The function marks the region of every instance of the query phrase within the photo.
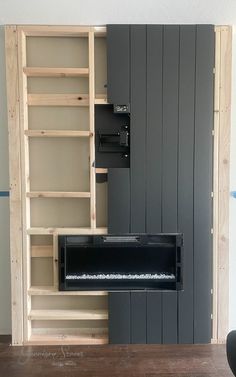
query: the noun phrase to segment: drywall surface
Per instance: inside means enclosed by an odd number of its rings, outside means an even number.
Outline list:
[[[20,0],[0,0],[0,24],[10,23],[35,24],[92,24],[123,23],[194,23],[231,24],[236,23],[236,0],[230,0],[157,0],[83,0],[42,0],[38,1]]]
[[[6,89],[5,78],[4,31],[4,27],[0,26],[0,104],[0,334],[9,334],[11,331],[10,296],[10,265],[9,236],[9,197],[1,196],[1,192],[9,191],[8,164],[8,144],[7,121]]]
[[[118,0],[42,0],[38,1],[20,0],[0,0],[0,25],[9,24],[46,24],[69,25],[104,25],[110,23],[130,23],[185,24],[208,23],[222,25],[227,24],[236,25],[236,0],[177,0]],[[7,198],[0,198],[0,300],[1,304],[0,311],[0,333],[10,333],[10,281],[9,272],[10,268],[9,243],[9,214]],[[4,42],[4,35],[3,28],[0,28],[0,190],[8,190],[7,133],[7,119],[5,88]],[[230,196],[230,328],[236,328],[236,248],[236,199]],[[231,149],[231,191],[236,191],[236,68],[236,34],[234,30],[233,49],[234,62],[233,67],[233,81]]]

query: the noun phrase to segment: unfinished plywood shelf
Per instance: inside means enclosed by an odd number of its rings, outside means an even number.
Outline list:
[[[97,105],[106,105],[108,104],[107,97],[106,95],[100,94],[96,94],[95,101],[94,100],[96,106]]]
[[[38,227],[35,227],[27,229],[27,234],[30,235],[53,235],[51,234],[62,235],[69,234],[74,235],[76,234],[81,235],[85,234],[89,235],[94,234],[107,234],[107,228],[97,228],[93,229],[89,228],[66,228],[68,227],[59,228],[49,227],[51,228]]]
[[[31,287],[28,291],[29,295],[34,296],[107,296],[109,292],[103,291],[58,291],[55,287],[51,286],[44,286],[38,287],[34,286],[36,287]]]
[[[89,68],[61,68],[41,67],[24,67],[23,70],[27,77],[88,77],[89,73]]]
[[[107,174],[108,173],[108,169],[106,168],[96,168],[96,174]]]
[[[98,310],[92,309],[88,310],[84,309],[76,310],[71,310],[67,309],[69,310],[31,310],[28,316],[28,319],[33,320],[107,320],[108,318],[108,312],[105,310]]]
[[[56,138],[65,137],[70,137],[68,138],[75,137],[80,137],[78,138],[85,137],[90,137],[94,135],[89,131],[78,131],[70,130],[66,131],[62,130],[25,130],[25,135],[29,137],[47,137],[45,138],[52,137]]]
[[[29,93],[27,97],[27,105],[30,106],[73,106],[71,107],[78,106],[89,106],[89,95],[87,94],[35,94]]]
[[[34,191],[30,192],[27,192],[26,195],[29,198],[89,198],[91,197],[91,193],[89,192],[67,192],[59,191],[55,192],[43,191]]]
[[[30,338],[28,342],[24,343],[27,345],[67,345],[94,344],[92,345],[107,344],[108,342],[108,332],[106,328],[87,328],[82,329],[79,333],[74,329],[62,329],[45,329],[44,333],[33,333]]]

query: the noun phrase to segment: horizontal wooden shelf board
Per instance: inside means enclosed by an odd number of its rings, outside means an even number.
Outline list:
[[[63,26],[43,25],[20,25],[17,30],[21,30],[26,36],[37,36],[45,37],[43,36],[54,37],[88,37],[89,32],[94,32],[95,37],[101,37],[106,36],[106,27],[104,26]]]
[[[88,310],[84,309],[79,309],[81,310],[31,310],[28,316],[29,319],[34,320],[107,320],[108,318],[108,314],[107,310],[96,310],[92,309]]]
[[[53,246],[51,245],[32,245],[31,248],[31,257],[53,257]]]
[[[107,234],[107,228],[94,228],[96,229],[90,228],[70,228],[66,227],[62,228],[57,228],[49,227],[51,228],[37,227],[33,227],[28,229],[27,230],[27,234],[32,235],[45,235],[49,234],[62,235],[68,235],[68,234],[72,235],[89,234],[87,235],[94,234]]]
[[[43,333],[40,333],[41,329],[38,331],[33,330],[33,332],[28,342],[24,344],[41,345],[55,345],[88,344],[108,344],[108,330],[101,328],[90,328],[88,329],[43,329]]]
[[[56,288],[48,286],[34,286],[36,287],[32,287],[28,290],[28,294],[34,296],[43,296],[41,295],[48,296],[107,296],[109,292],[103,291],[58,291]]]
[[[89,131],[76,131],[72,130],[68,131],[60,130],[25,130],[25,135],[29,137],[88,137],[93,136],[93,133]]]
[[[27,100],[27,104],[30,106],[89,106],[89,95],[87,94],[28,94]]]
[[[107,95],[103,94],[96,94],[95,99],[95,104],[100,105],[98,104],[103,105],[104,105],[108,104],[107,99]]]
[[[27,192],[26,195],[27,197],[32,198],[90,198],[91,196],[90,192],[66,192],[62,191],[54,192],[49,192],[51,191],[45,192],[41,191],[39,192],[34,191],[30,192]]]
[[[108,173],[108,169],[106,168],[97,168],[95,170],[97,175],[98,174],[107,174]]]
[[[88,77],[89,75],[89,69],[87,68],[61,68],[41,67],[25,67],[24,66],[23,71],[28,77]]]

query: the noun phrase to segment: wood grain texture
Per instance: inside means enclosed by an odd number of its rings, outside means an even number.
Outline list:
[[[24,67],[23,70],[26,75],[26,76],[31,77],[88,77],[89,73],[89,69],[87,68],[64,68],[34,67]]]
[[[231,115],[231,101],[232,59],[232,28],[228,26],[220,28],[220,62],[219,105],[219,132],[218,136],[219,140],[218,149],[218,170],[219,177],[218,186],[218,201],[219,205],[218,210],[218,268],[217,274],[218,276],[218,313],[217,317],[218,323],[218,335],[217,333],[218,342],[225,342],[228,331],[229,321],[229,258],[229,178],[230,168],[229,164],[230,160],[230,137]]]
[[[11,276],[12,324],[12,344],[17,345],[22,344],[23,338],[23,304],[22,253],[22,240],[21,223],[22,219],[21,198],[21,180],[20,167],[21,163],[20,146],[19,104],[18,77],[17,54],[17,30],[15,26],[6,26],[5,31],[6,63],[7,92],[8,106],[8,117],[9,147],[9,162],[10,184],[10,224],[11,238],[10,242],[11,264]]]
[[[89,137],[93,135],[90,131],[76,131],[72,130],[68,131],[60,130],[27,130],[24,132],[26,136],[33,137]]]
[[[225,347],[220,345],[179,345],[175,346],[163,345],[123,345],[77,346],[65,347],[61,345],[55,346],[41,346],[18,348],[9,346],[9,340],[6,338],[0,339],[0,369],[3,376],[14,377],[20,376],[31,377],[41,377],[43,371],[44,377],[51,377],[56,376],[61,377],[65,376],[72,377],[78,376],[83,377],[122,377],[232,377],[232,374],[228,366],[225,351]]]
[[[30,94],[29,92],[28,96],[27,103],[30,106],[89,106],[89,102],[88,95],[86,94]]]
[[[23,262],[22,266],[23,268],[23,279],[24,293],[23,297],[24,307],[23,319],[24,327],[24,341],[28,340],[31,334],[31,323],[27,316],[31,308],[31,298],[27,293],[31,283],[31,261],[30,238],[25,229],[30,228],[31,220],[30,198],[26,197],[26,192],[30,192],[30,179],[29,156],[29,140],[25,137],[24,133],[28,128],[28,112],[27,95],[28,91],[27,86],[27,78],[23,71],[23,68],[26,64],[26,36],[20,28],[17,28],[18,38],[18,60],[19,82],[20,110],[20,132],[21,154],[21,166],[22,198],[22,222]]]

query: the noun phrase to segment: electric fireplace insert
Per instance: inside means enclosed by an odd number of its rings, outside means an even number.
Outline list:
[[[149,290],[179,290],[183,289],[182,283],[183,257],[183,234],[121,234],[117,235],[71,235],[59,236],[59,290]]]

